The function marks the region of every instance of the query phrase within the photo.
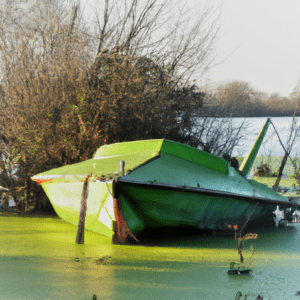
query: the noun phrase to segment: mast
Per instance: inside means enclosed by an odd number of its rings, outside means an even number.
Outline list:
[[[264,138],[268,129],[270,122],[270,118],[268,118],[266,122],[256,140],[252,148],[248,154],[243,161],[240,167],[240,171],[242,171],[246,178],[248,176],[254,163],[256,157],[261,145]]]

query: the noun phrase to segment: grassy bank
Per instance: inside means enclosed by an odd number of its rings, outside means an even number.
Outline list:
[[[271,169],[274,172],[278,170],[280,166],[283,156],[272,156],[258,156],[255,160],[253,167],[256,169],[259,166],[263,164],[268,164],[268,165]],[[289,176],[294,173],[294,168],[292,163],[288,157],[283,173]],[[238,160],[240,165],[244,158],[242,157],[237,157]]]
[[[271,188],[274,185],[277,178],[275,177],[258,177],[254,176],[252,179],[256,181],[266,185]],[[287,178],[282,178],[280,182],[280,186],[287,187],[287,188],[291,188],[295,182],[293,179]]]
[[[259,166],[263,164],[268,164],[268,165],[272,171],[272,172],[276,172],[279,168],[283,157],[259,156],[258,156],[255,161],[253,167],[255,171],[258,166]],[[280,187],[284,187],[289,189],[288,193],[281,194],[287,197],[296,197],[297,195],[291,193],[293,190],[293,184],[296,183],[294,179],[287,177],[289,178],[282,178],[280,182]],[[258,182],[266,185],[271,188],[274,185],[277,178],[275,177],[261,177],[253,176],[252,179]],[[294,173],[294,168],[292,162],[288,159],[284,169],[283,172],[284,175],[289,176]],[[239,163],[241,164],[244,158],[242,157],[238,157]]]
[[[281,193],[283,196],[288,197],[300,197],[300,194],[298,194],[292,193],[293,189],[293,185],[295,182],[293,179],[289,178],[282,178],[280,182],[280,186],[286,188],[290,190],[286,193]],[[276,177],[258,177],[254,176],[252,179],[258,182],[266,185],[271,188],[275,183],[276,179]]]
[[[55,214],[48,214],[40,212],[32,213],[27,213],[16,210],[17,211],[8,211],[4,210],[3,216],[1,212],[0,213],[0,217],[16,217],[33,218],[55,218],[59,219],[59,217]]]

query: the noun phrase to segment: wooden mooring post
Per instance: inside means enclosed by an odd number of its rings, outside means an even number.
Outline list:
[[[79,221],[78,225],[78,229],[76,239],[76,243],[79,244],[84,244],[84,229],[85,221],[87,206],[86,201],[87,203],[88,193],[88,182],[89,178],[93,175],[92,174],[93,173],[88,174],[84,181],[81,199],[81,205]]]
[[[119,162],[120,166],[120,170],[121,176],[124,176],[125,174],[125,162],[126,161],[122,160]]]

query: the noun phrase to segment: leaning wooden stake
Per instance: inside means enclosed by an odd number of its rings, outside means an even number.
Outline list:
[[[76,239],[76,243],[79,244],[83,244],[84,242],[84,231],[85,219],[87,207],[86,202],[87,202],[88,194],[88,180],[92,175],[92,173],[91,173],[87,175],[84,182],[83,189],[81,199],[81,205],[79,221],[78,225],[78,229]]]

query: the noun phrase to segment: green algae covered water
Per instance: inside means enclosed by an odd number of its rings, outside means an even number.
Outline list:
[[[253,271],[251,276],[242,276],[226,275],[231,259],[238,261],[239,257],[236,248],[236,243],[232,236],[220,237],[189,236],[185,237],[152,239],[147,245],[131,246],[121,246],[111,245],[110,239],[91,232],[85,232],[85,245],[76,245],[75,240],[77,228],[55,218],[0,217],[0,299],[73,299],[92,299],[93,293],[100,299],[141,299],[145,300],[156,299],[197,299],[214,300],[223,299],[234,300],[238,290],[251,299],[255,299],[259,293],[266,300],[300,299],[295,295],[300,289],[300,225],[296,224],[290,227],[255,230],[259,235],[257,240],[245,242],[243,249],[246,265],[250,260],[250,245],[253,244],[255,251],[253,263]]]

